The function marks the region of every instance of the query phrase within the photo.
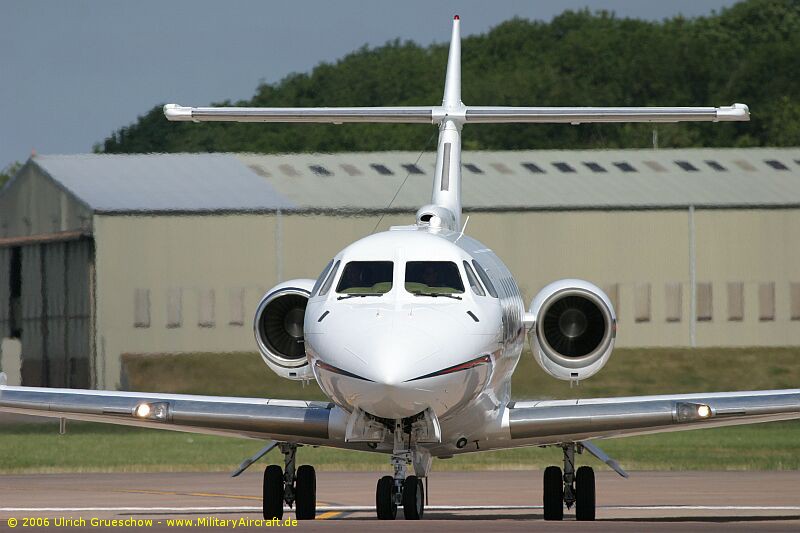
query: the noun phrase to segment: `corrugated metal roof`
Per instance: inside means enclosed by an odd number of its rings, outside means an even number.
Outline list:
[[[430,201],[435,152],[371,152],[367,153],[255,155],[251,154],[183,154],[38,156],[34,159],[50,176],[96,211],[252,211],[280,209],[291,210],[383,211],[391,204],[391,210],[413,210]],[[698,207],[800,207],[800,148],[753,148],[749,149],[699,149],[464,152],[463,157],[463,200],[466,210],[635,209]]]
[[[51,178],[97,212],[210,211],[256,211],[293,208],[294,204],[266,181],[252,172],[234,156],[227,154],[172,154],[112,155],[80,154],[76,155],[39,155],[33,159]]]
[[[597,209],[705,207],[766,206],[800,206],[800,148],[753,148],[749,149],[698,149],[463,152],[463,204],[466,209]],[[382,209],[387,206],[404,180],[409,177],[392,204],[393,208],[414,209],[429,202],[435,163],[435,153],[391,152],[270,155],[237,154],[238,158],[299,206],[322,208]],[[403,165],[414,164],[418,159],[417,165],[425,174],[410,173]],[[311,169],[312,165],[325,168],[332,175],[322,176]],[[374,165],[383,165],[394,173],[389,175],[379,172]],[[780,162],[788,170],[781,170],[771,165],[772,160]]]

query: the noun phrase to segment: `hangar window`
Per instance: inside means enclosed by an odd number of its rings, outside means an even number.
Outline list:
[[[749,172],[756,171],[756,169],[752,164],[745,160],[737,160],[733,162],[742,169]]]
[[[205,289],[199,291],[198,304],[198,327],[211,328],[215,327],[215,293],[213,289]]]
[[[229,326],[243,326],[245,314],[244,310],[245,304],[245,289],[240,287],[238,288],[233,288],[229,289]]]
[[[555,167],[560,171],[566,173],[573,173],[576,171],[575,170],[572,166],[565,162],[554,162],[553,165]]]
[[[691,163],[687,161],[682,161],[678,160],[674,162],[683,170],[691,172],[698,171],[698,168],[696,167]]]
[[[423,170],[419,168],[419,166],[415,164],[403,164],[402,166],[409,174],[413,174],[418,175],[424,174]]]
[[[513,173],[509,167],[503,163],[491,163],[490,166],[502,174],[511,174]]]
[[[351,164],[341,164],[340,167],[350,176],[358,176],[362,175],[362,173],[358,168]]]
[[[309,169],[316,175],[321,176],[330,176],[334,174],[326,168],[320,165],[309,165]]]
[[[325,279],[327,275],[330,271],[333,264],[333,259],[325,267],[320,275],[317,279],[310,293],[310,297],[316,296],[318,290],[322,284]]]
[[[800,282],[790,282],[790,316],[791,320],[800,320]]]
[[[252,164],[247,166],[258,175],[262,177],[271,177],[271,174],[265,169],[261,166],[257,164]]]
[[[474,293],[479,296],[485,296],[485,293],[478,280],[472,268],[467,261],[463,261],[463,263],[466,275],[471,288]]]
[[[167,313],[166,328],[179,328],[182,324],[182,290],[179,288],[172,288],[167,290]]]
[[[134,293],[134,327],[141,328],[150,328],[150,294],[149,289],[137,288]]]
[[[322,285],[320,289],[319,295],[322,296],[326,295],[329,291],[335,278],[340,265],[340,261],[337,261],[331,270],[331,271],[324,283]]]
[[[465,163],[462,165],[466,168],[471,172],[475,174],[482,174],[485,172],[478,167],[474,164],[470,163]]]
[[[392,175],[395,173],[389,169],[389,168],[382,164],[376,163],[369,165],[379,173],[379,174],[384,175]]]
[[[528,170],[533,173],[545,173],[545,171],[540,167],[534,163],[528,162],[524,162],[526,163],[522,163],[522,166]]]
[[[727,168],[726,168],[718,162],[716,161],[710,160],[706,160],[705,163],[711,168],[717,171],[727,171]]]
[[[604,167],[599,164],[595,162],[583,162],[584,165],[592,171],[595,172],[599,173],[603,173],[607,172],[607,171]]]
[[[348,295],[381,295],[390,291],[392,287],[393,273],[393,261],[351,261],[346,264],[337,286],[336,293]]]
[[[472,262],[478,275],[481,279],[487,291],[491,297],[496,298],[498,297],[495,287],[494,287],[488,274],[484,268],[474,259]]]
[[[614,162],[613,164],[618,168],[624,172],[637,172],[637,171],[630,163],[626,162]]]
[[[682,315],[682,285],[678,282],[673,283],[667,283],[665,287],[665,317],[667,322],[680,322]]]
[[[774,169],[779,170],[789,170],[787,166],[781,162],[777,160],[765,160],[765,161],[768,165]]]
[[[643,283],[635,285],[635,322],[649,322],[651,318],[651,288],[649,283]]]
[[[759,283],[759,321],[774,321],[775,317],[775,287],[773,282]]]
[[[742,282],[727,282],[728,312],[728,321],[742,321],[744,317],[744,287]]]
[[[421,296],[435,296],[459,294],[464,293],[464,286],[455,262],[443,261],[410,261],[406,263],[405,280],[405,289],[410,293]]]
[[[659,163],[655,161],[644,161],[644,164],[649,168],[654,171],[659,172],[666,172],[667,170],[664,166]]]
[[[696,284],[696,296],[697,300],[696,305],[696,321],[711,321],[713,316],[713,311],[712,284],[709,282],[702,282]]]
[[[286,175],[292,177],[296,177],[300,175],[296,169],[292,166],[288,164],[281,164],[280,166],[279,164],[279,169]]]

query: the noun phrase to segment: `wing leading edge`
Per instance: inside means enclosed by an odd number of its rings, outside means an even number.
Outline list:
[[[511,439],[509,446],[523,446],[527,444],[548,444],[653,433],[796,419],[800,418],[800,389],[629,397],[529,402],[517,402],[509,405],[508,424]]]
[[[336,418],[338,409],[329,403],[302,401],[128,392],[5,386],[0,384],[0,411],[29,415],[50,417],[219,435],[274,440],[307,444],[334,445],[328,428],[333,414]]]

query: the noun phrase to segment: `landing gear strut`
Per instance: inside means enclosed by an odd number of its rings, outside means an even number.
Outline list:
[[[316,511],[316,476],[313,466],[305,465],[295,468],[297,444],[281,443],[279,447],[284,456],[284,470],[278,465],[269,465],[265,470],[263,482],[263,516],[267,521],[274,518],[283,519],[284,503],[289,506],[295,506],[297,520],[314,520]]]
[[[595,520],[595,478],[593,469],[587,466],[583,466],[575,470],[575,452],[582,453],[582,445],[574,443],[565,443],[561,445],[563,452],[563,462],[564,466],[563,475],[561,469],[556,466],[547,467],[544,473],[543,500],[544,520],[562,520],[564,505],[570,510],[575,504],[576,520],[585,521]]]

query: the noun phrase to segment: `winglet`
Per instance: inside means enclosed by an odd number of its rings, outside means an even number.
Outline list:
[[[0,372],[0,387],[7,385],[7,374],[3,372]]]

